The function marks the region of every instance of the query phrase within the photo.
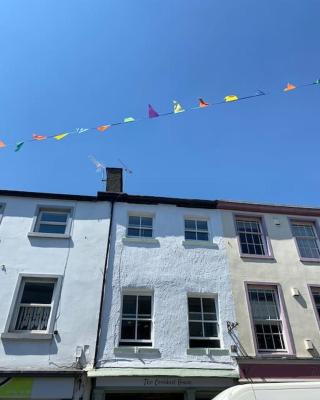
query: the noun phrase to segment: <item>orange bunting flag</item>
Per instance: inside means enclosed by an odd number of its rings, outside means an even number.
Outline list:
[[[0,148],[2,148],[6,147],[6,144],[2,141],[0,139]]]
[[[111,125],[100,125],[102,126],[98,126],[97,129],[98,131],[103,132],[107,130],[107,129],[111,127]]]
[[[201,98],[199,98],[199,107],[202,108],[209,106],[210,105]]]
[[[38,140],[39,141],[47,139],[47,136],[33,134],[32,136],[34,140]]]
[[[230,102],[238,100],[238,97],[235,95],[229,95],[224,98],[224,99],[226,102]]]
[[[286,91],[290,91],[296,89],[296,86],[290,83],[288,83],[286,88],[284,89],[285,93]]]

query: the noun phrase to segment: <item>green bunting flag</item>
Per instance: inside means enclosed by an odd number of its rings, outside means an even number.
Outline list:
[[[18,142],[16,145],[15,152],[19,151],[22,147],[24,144],[24,142]]]

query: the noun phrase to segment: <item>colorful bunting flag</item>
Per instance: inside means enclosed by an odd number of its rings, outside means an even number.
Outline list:
[[[290,91],[296,89],[296,86],[290,83],[288,83],[286,88],[284,89],[285,93],[286,91]]]
[[[62,133],[64,134],[59,134],[54,136],[54,139],[59,140],[60,140],[67,136],[68,135],[70,134],[68,133]]]
[[[98,126],[97,129],[98,131],[103,132],[112,126],[110,125],[100,125],[102,126]]]
[[[148,114],[149,118],[154,118],[159,117],[159,115],[157,111],[152,107],[153,106],[149,104],[148,107]]]
[[[36,140],[40,141],[43,140],[47,139],[47,136],[32,134],[33,139]]]
[[[261,95],[265,95],[266,93],[260,90],[259,89],[256,93],[257,96]]]
[[[316,84],[320,84],[320,79],[318,79],[313,83]]]
[[[83,133],[89,130],[89,128],[76,128],[76,132],[79,133]]]
[[[209,106],[210,105],[201,98],[199,98],[199,107],[202,108]]]
[[[0,148],[2,148],[6,147],[6,144],[2,141],[0,139]]]
[[[16,145],[15,152],[19,151],[22,147],[24,144],[24,142],[20,142],[16,143]]]
[[[230,102],[238,100],[238,97],[235,95],[229,95],[224,98],[224,99],[226,102]]]
[[[173,103],[173,107],[174,113],[178,113],[186,111],[182,108],[182,107],[178,102],[174,100]]]
[[[134,122],[136,120],[132,117],[126,117],[128,118],[124,118],[123,122],[126,123],[130,122]]]

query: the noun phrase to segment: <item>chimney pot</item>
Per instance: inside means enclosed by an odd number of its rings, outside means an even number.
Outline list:
[[[121,168],[113,168],[107,167],[106,170],[107,181],[106,182],[106,192],[116,192],[120,193],[123,192],[123,169]]]

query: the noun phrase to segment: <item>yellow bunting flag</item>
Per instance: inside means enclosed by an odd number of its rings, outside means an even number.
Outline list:
[[[296,86],[290,83],[289,82],[284,90],[286,93],[286,91],[290,91],[296,89]]]
[[[136,120],[132,117],[128,117],[123,119],[125,120],[122,122],[126,123],[130,122],[134,122]]]
[[[67,136],[68,135],[70,134],[68,133],[62,133],[64,134],[59,134],[54,136],[54,137],[56,140],[60,140]]]
[[[186,111],[182,108],[182,107],[178,102],[174,100],[173,103],[173,109],[174,113],[178,113]]]
[[[33,134],[32,136],[34,140],[38,140],[39,141],[47,139],[47,136]]]
[[[230,102],[238,100],[238,97],[235,95],[229,95],[224,98],[224,99],[226,102]]]
[[[98,126],[97,129],[98,131],[103,132],[107,130],[107,129],[111,127],[111,125],[100,125],[102,126]]]
[[[209,104],[201,98],[199,98],[199,107],[202,108],[209,106]]]

